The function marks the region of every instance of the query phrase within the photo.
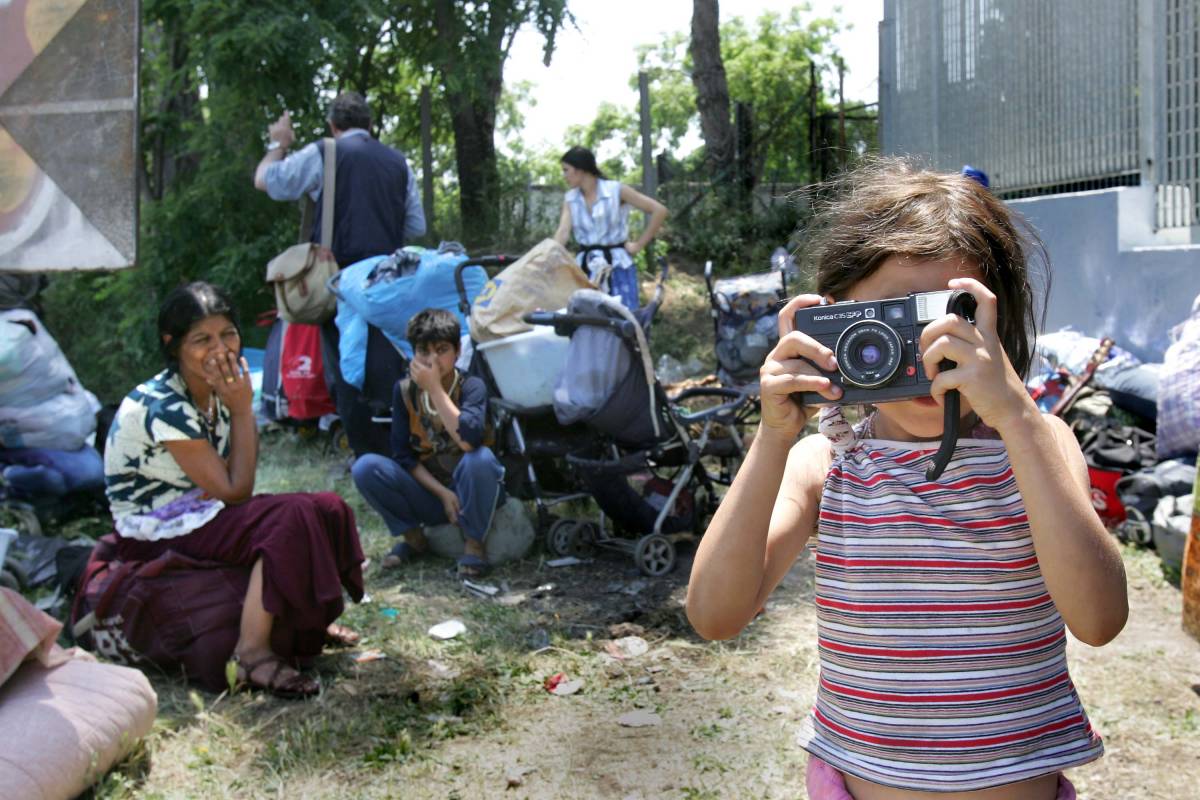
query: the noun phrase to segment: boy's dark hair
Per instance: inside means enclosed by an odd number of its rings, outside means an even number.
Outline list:
[[[406,338],[415,350],[420,345],[430,345],[440,342],[451,343],[457,350],[461,345],[461,328],[457,317],[451,311],[435,308],[427,308],[416,314],[409,320],[406,331]]]
[[[369,131],[371,120],[370,109],[363,96],[357,92],[351,91],[343,91],[335,98],[329,111],[328,120],[340,131],[346,131],[356,127]]]
[[[870,275],[892,255],[938,260],[953,256],[968,259],[978,265],[984,283],[997,297],[998,333],[1013,368],[1024,378],[1031,363],[1033,340],[1049,294],[1049,268],[1044,246],[1029,224],[975,180],[963,174],[935,172],[912,159],[892,157],[874,157],[836,179],[828,188],[832,198],[822,203],[810,229],[808,259],[816,277],[816,292],[843,301],[852,286]],[[1041,280],[1042,308],[1035,308],[1032,278],[1035,271]]]
[[[160,307],[157,322],[160,350],[168,366],[174,369],[178,367],[178,356],[183,340],[194,324],[210,316],[224,316],[232,323],[241,335],[241,328],[232,301],[223,289],[207,282],[197,281],[174,288],[167,296]],[[164,341],[164,336],[170,336],[169,341]]]

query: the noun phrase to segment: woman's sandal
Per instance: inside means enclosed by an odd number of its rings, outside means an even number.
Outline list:
[[[457,573],[459,577],[471,579],[477,579],[485,576],[490,569],[490,564],[484,559],[479,556],[465,553],[457,559]]]
[[[267,691],[278,697],[286,699],[304,699],[318,694],[321,686],[314,678],[308,677],[291,667],[280,657],[274,654],[270,654],[250,663],[244,662],[235,654],[233,659],[237,666],[237,679],[240,684]],[[269,677],[265,682],[254,681],[253,676],[261,667],[274,665]],[[281,679],[281,671],[289,669],[293,671]]]
[[[361,635],[355,631],[343,625],[336,623],[332,623],[326,628],[325,637],[325,644],[334,647],[354,647],[361,641]]]

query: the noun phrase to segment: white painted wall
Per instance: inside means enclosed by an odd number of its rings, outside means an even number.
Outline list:
[[[1111,336],[1117,344],[1146,361],[1161,361],[1171,327],[1186,318],[1200,291],[1200,245],[1174,243],[1171,232],[1153,232],[1155,201],[1152,187],[1128,187],[1009,201],[1010,207],[1024,215],[1045,242],[1051,265],[1052,287],[1044,331],[1054,331],[1069,326],[1089,336]]]

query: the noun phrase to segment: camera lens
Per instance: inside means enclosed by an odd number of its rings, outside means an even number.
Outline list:
[[[874,367],[882,357],[882,351],[876,344],[864,344],[859,352],[859,358],[863,364]]]
[[[868,389],[880,386],[888,382],[898,370],[902,360],[902,344],[899,335],[890,326],[875,320],[863,320],[850,325],[842,332],[835,349],[839,369],[846,382],[856,387]]]

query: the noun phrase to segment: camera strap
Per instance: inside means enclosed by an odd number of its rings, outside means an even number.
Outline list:
[[[944,471],[953,455],[957,444],[961,402],[959,390],[949,390],[944,396],[944,418],[942,440],[933,461],[926,471],[926,480],[936,481]],[[956,290],[947,302],[947,313],[953,313],[973,322],[977,304],[973,296],[963,290]],[[956,363],[948,359],[943,359],[938,367],[942,371],[955,368]]]

